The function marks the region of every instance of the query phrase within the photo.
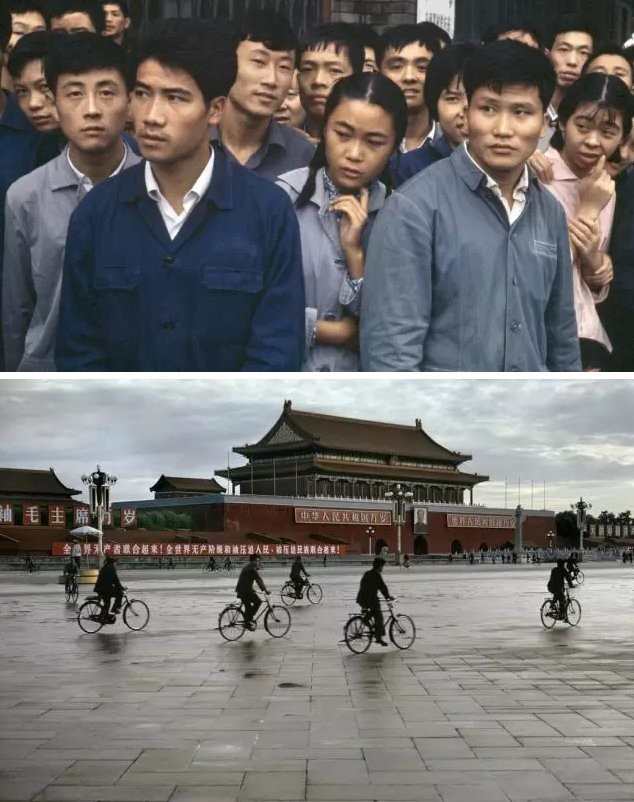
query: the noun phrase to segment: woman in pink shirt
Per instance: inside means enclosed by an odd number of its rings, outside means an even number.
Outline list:
[[[570,87],[559,109],[559,127],[545,156],[552,163],[554,179],[545,185],[563,205],[568,222],[573,262],[573,283],[575,307],[584,369],[592,371],[601,370],[607,362],[612,346],[598,315],[596,305],[606,299],[613,276],[613,271],[608,249],[615,207],[615,193],[614,182],[606,170],[606,162],[619,158],[620,146],[629,139],[632,128],[632,99],[624,83],[618,78],[601,74],[586,74]]]

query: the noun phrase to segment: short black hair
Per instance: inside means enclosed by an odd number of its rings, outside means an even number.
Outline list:
[[[380,46],[381,38],[380,34],[370,25],[366,23],[353,23],[351,26],[351,33],[363,48],[367,47],[371,48],[377,53]]]
[[[128,0],[101,0],[102,9],[106,5],[118,5],[124,17],[130,17]]]
[[[12,32],[12,24],[11,15],[5,3],[0,0],[0,54],[4,52],[10,39]]]
[[[547,48],[551,49],[558,35],[570,32],[582,32],[587,34],[592,37],[593,43],[593,47],[596,42],[597,36],[596,30],[589,20],[584,17],[576,15],[565,15],[558,18],[550,31]]]
[[[49,11],[49,19],[59,18],[72,13],[84,13],[88,15],[97,34],[102,34],[105,29],[105,16],[102,5],[98,0],[50,0],[48,7]]]
[[[8,11],[12,14],[23,14],[31,12],[35,12],[41,14],[44,19],[48,24],[49,13],[46,5],[38,0],[7,0]]]
[[[274,51],[293,51],[297,49],[298,42],[297,37],[290,25],[287,18],[277,12],[254,9],[245,15],[239,28],[240,41],[247,40],[264,44],[267,49]]]
[[[484,32],[482,36],[482,44],[489,44],[497,40],[505,34],[515,31],[520,31],[529,34],[536,42],[540,50],[543,46],[543,33],[536,27],[534,23],[528,20],[518,20],[495,24],[488,27]]]
[[[612,113],[620,112],[623,119],[623,125],[624,139],[629,138],[632,130],[632,116],[634,109],[634,101],[626,84],[619,77],[598,73],[587,73],[571,85],[563,99],[558,110],[559,124],[564,127],[576,111],[579,106],[586,104],[595,104],[598,110],[607,110]],[[558,150],[563,150],[564,140],[559,127],[551,139],[551,145]]]
[[[437,33],[421,23],[419,24],[405,24],[392,27],[387,29],[383,34],[381,38],[381,42],[380,53],[376,55],[380,66],[385,56],[386,50],[391,49],[398,52],[408,45],[415,43],[425,47],[434,55],[438,53],[442,48],[442,42]]]
[[[225,22],[197,19],[167,19],[158,21],[150,25],[138,45],[136,59],[136,67],[148,60],[154,60],[167,67],[182,70],[192,77],[199,88],[207,104],[214,98],[227,96],[236,79],[237,73],[237,56],[238,36],[234,27]]]
[[[464,68],[463,78],[466,92],[470,102],[476,90],[482,87],[488,87],[499,93],[503,86],[516,85],[525,85],[537,88],[544,111],[548,108],[556,87],[556,77],[551,62],[542,51],[519,42],[508,40],[500,40],[489,44],[478,47],[467,61]]]
[[[582,74],[586,73],[593,61],[600,57],[605,55],[618,56],[622,57],[629,65],[634,75],[634,47],[625,48],[614,42],[606,42],[599,45],[586,62],[583,67]]]
[[[297,53],[297,66],[301,63],[301,58],[306,51],[317,51],[326,49],[329,45],[333,45],[337,54],[344,50],[354,73],[362,72],[365,58],[364,48],[354,34],[353,25],[346,23],[326,23],[309,31],[300,41]]]
[[[429,66],[426,78],[424,90],[425,104],[433,120],[438,120],[438,102],[443,91],[449,87],[456,77],[462,77],[466,61],[471,57],[477,48],[477,44],[463,43],[448,46],[435,55]]]
[[[428,20],[425,20],[418,23],[417,24],[420,29],[432,36],[438,38],[440,42],[446,46],[452,43],[452,38],[447,31],[435,23]]]
[[[55,35],[47,31],[39,31],[22,36],[16,44],[9,57],[7,66],[9,73],[14,80],[17,80],[26,66],[33,61],[40,60],[44,62],[49,52],[50,41],[51,37]]]
[[[47,83],[52,92],[56,93],[58,78],[63,74],[79,75],[91,71],[103,69],[113,69],[120,73],[129,92],[133,85],[126,52],[109,38],[90,32],[83,32],[68,36],[53,33],[49,39],[49,51],[45,61],[45,74]]]

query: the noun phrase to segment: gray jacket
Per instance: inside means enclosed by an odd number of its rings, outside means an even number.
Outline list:
[[[4,249],[4,266],[2,304],[2,323],[5,354],[5,368],[9,371],[55,371],[54,356],[66,238],[69,221],[82,196],[78,178],[70,166],[65,149],[59,156],[16,181],[7,192]],[[137,163],[141,159],[128,148],[123,170]]]
[[[572,290],[572,271],[567,227],[563,207],[532,178],[523,212],[512,226],[501,202],[486,186],[486,178],[461,146],[451,156],[416,175],[391,196],[375,222],[368,250],[361,322],[361,356],[364,371],[577,371],[581,368]]]
[[[297,211],[300,229],[306,301],[306,350],[303,371],[359,371],[359,354],[347,348],[336,346],[313,344],[313,336],[317,320],[339,320],[346,316],[359,314],[361,298],[362,283],[355,287],[350,283],[345,259],[339,237],[339,226],[336,216],[329,209],[329,199],[324,186],[322,167],[316,174],[315,190],[309,203]],[[282,175],[277,182],[295,203],[307,180],[310,168],[302,168]],[[364,250],[367,246],[374,219],[385,202],[386,188],[377,181],[370,193],[368,221],[363,234]]]

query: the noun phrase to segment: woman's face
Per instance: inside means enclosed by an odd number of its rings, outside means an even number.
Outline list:
[[[575,174],[579,176],[587,175],[594,168],[601,157],[605,155],[609,159],[623,142],[623,120],[621,112],[611,112],[605,109],[597,109],[596,104],[588,103],[579,106],[563,128],[564,139],[563,158]]]
[[[363,100],[354,100],[344,99],[337,106],[330,116],[324,131],[325,154],[330,178],[341,191],[348,193],[355,193],[367,186],[383,172],[396,146],[396,134],[391,116],[381,107]]]

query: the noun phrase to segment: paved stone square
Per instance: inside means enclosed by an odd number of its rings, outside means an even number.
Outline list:
[[[354,656],[341,643],[343,623],[352,610],[362,567],[308,568],[324,589],[324,602],[316,608],[303,601],[292,608],[292,629],[284,640],[273,640],[261,628],[235,643],[224,642],[216,629],[219,610],[232,598],[236,578],[200,572],[130,572],[122,577],[132,594],[148,602],[152,615],[147,631],[130,633],[121,621],[93,636],[81,633],[53,575],[0,575],[0,801],[202,802],[427,800],[469,802],[572,800],[598,801],[634,800],[634,570],[615,564],[585,564],[586,584],[574,592],[583,607],[583,619],[576,630],[561,624],[546,632],[539,621],[549,566],[457,566],[401,570],[388,567],[384,576],[402,611],[415,618],[419,639],[407,653],[375,646],[366,655]],[[280,567],[264,569],[265,582],[278,592],[285,575]]]

